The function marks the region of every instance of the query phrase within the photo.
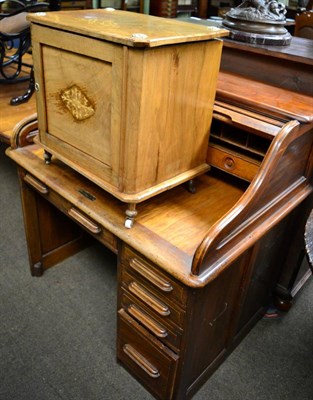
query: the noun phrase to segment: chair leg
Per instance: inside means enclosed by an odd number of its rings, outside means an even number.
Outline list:
[[[10,105],[18,105],[26,102],[30,99],[34,92],[35,88],[34,72],[32,67],[29,80],[29,85],[27,91],[22,95],[15,97],[10,100]]]

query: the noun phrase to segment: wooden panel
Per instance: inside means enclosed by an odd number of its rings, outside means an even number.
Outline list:
[[[125,188],[129,192],[138,191],[159,183],[198,166],[205,162],[206,145],[208,138],[213,109],[212,111],[221,52],[222,42],[213,41],[199,44],[186,44],[179,46],[171,46],[150,50],[145,52],[129,51],[129,68],[127,93],[131,94],[127,102],[126,137],[125,151],[128,152],[125,164]]]
[[[32,28],[33,38],[33,50],[35,62],[35,73],[36,81],[39,85],[38,102],[40,139],[41,143],[56,151],[64,159],[72,161],[74,168],[76,163],[84,170],[89,171],[97,177],[103,177],[109,185],[118,186],[119,150],[120,140],[123,70],[121,56],[123,49],[110,44],[55,31],[51,34],[50,29],[34,27]]]
[[[42,51],[44,68],[47,115],[48,124],[47,129],[49,133],[85,153],[109,166],[111,165],[111,121],[112,117],[111,113],[112,83],[112,64],[95,59],[89,58],[70,52],[47,46],[43,46]]]

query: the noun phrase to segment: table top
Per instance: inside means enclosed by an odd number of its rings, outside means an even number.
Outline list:
[[[220,29],[213,26],[202,26],[176,20],[156,17],[139,13],[135,13],[107,8],[108,9],[94,10],[65,11],[42,13],[35,13],[29,14],[28,19],[32,22],[37,24],[68,31],[132,47],[153,47],[177,43],[195,42],[199,41],[210,40],[215,38],[228,36],[229,32],[225,29]]]

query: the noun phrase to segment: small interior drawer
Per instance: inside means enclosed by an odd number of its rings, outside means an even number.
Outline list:
[[[175,351],[179,351],[181,342],[182,334],[182,330],[169,324],[167,320],[160,318],[148,309],[129,293],[122,289],[120,296],[120,302],[119,307],[122,307],[127,313],[161,341]]]
[[[117,354],[118,360],[154,395],[158,398],[166,399],[171,398],[171,393],[173,389],[173,383],[177,368],[178,356],[165,346],[127,314],[123,309],[118,312]]]
[[[186,288],[167,274],[162,271],[155,265],[149,261],[144,257],[127,246],[124,246],[122,254],[122,263],[124,266],[125,270],[146,286],[148,285],[149,289],[167,301],[172,301],[178,303],[181,307],[186,308],[187,296]]]
[[[243,158],[238,155],[232,153],[224,150],[216,146],[208,145],[207,161],[210,165],[250,182],[259,171],[260,163],[251,161]]]

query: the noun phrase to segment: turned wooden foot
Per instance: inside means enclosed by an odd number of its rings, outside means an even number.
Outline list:
[[[136,206],[137,205],[132,203],[130,204],[129,204],[128,208],[125,213],[126,214],[126,218],[124,224],[125,228],[129,229],[132,228],[135,221],[135,217],[137,216]]]
[[[194,180],[190,179],[192,180],[190,180],[187,182],[186,183],[186,188],[189,192],[193,194],[196,193],[196,188]]]
[[[44,161],[46,165],[47,163],[47,165],[51,163],[52,154],[45,150],[44,153]]]

